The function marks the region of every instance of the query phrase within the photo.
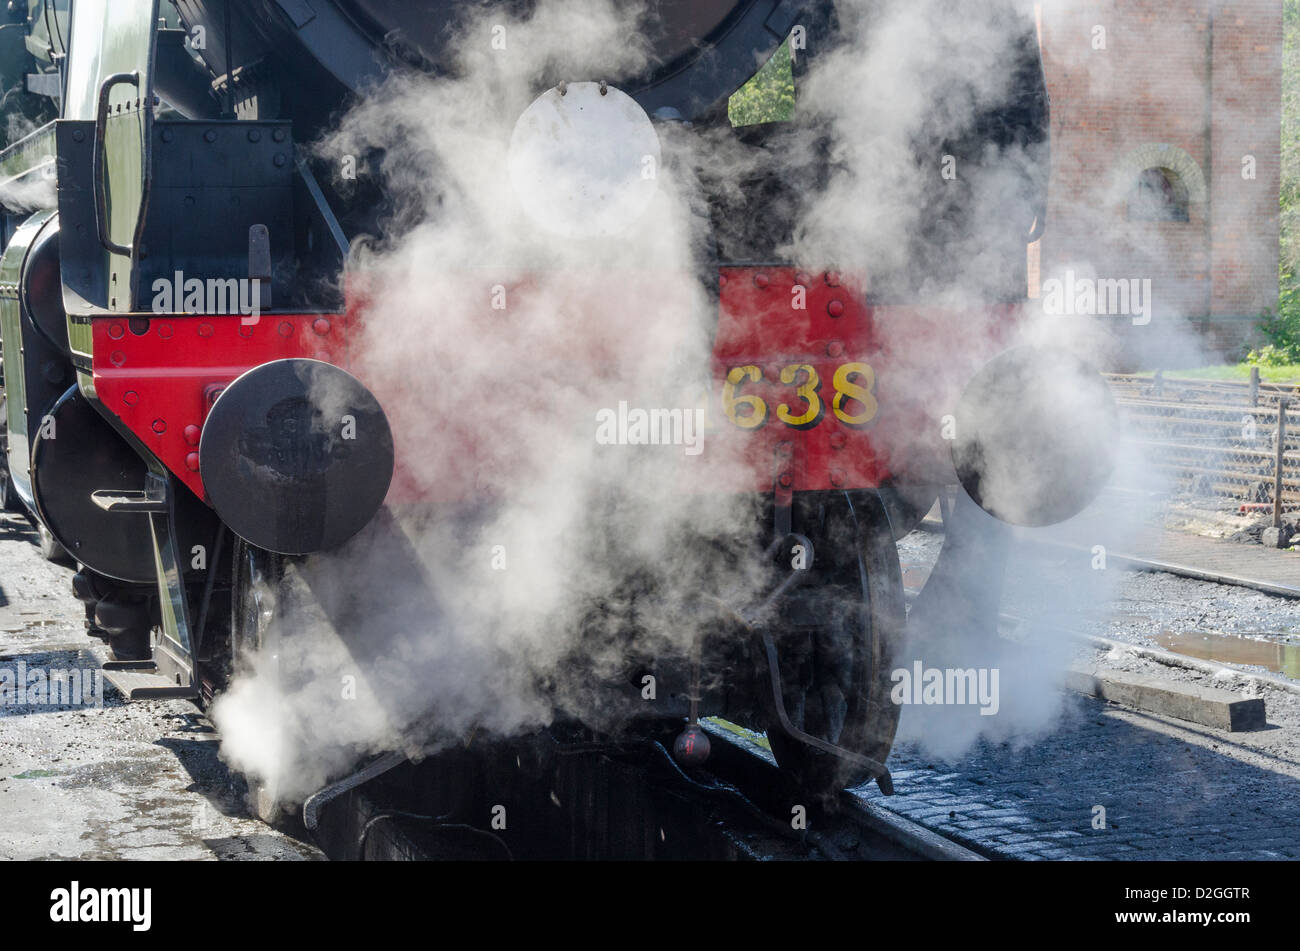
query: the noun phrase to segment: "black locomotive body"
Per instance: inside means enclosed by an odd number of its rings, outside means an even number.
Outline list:
[[[368,538],[368,558],[390,566],[392,591],[427,588],[411,543],[395,526],[422,494],[395,410],[428,380],[360,380],[348,372],[352,342],[382,325],[362,273],[343,274],[359,248],[396,243],[450,206],[407,207],[398,174],[436,181],[438,166],[398,168],[380,149],[340,156],[319,148],[350,112],[400,83],[454,83],[474,67],[465,43],[491,44],[547,13],[543,1],[491,4],[501,31],[478,3],[361,0],[34,0],[3,29],[25,36],[26,114],[49,121],[0,155],[7,205],[0,279],[8,431],[5,503],[28,511],[80,567],[75,580],[92,632],[111,643],[114,669],[155,675],[133,695],[214,698],[260,650],[286,664],[276,620],[291,606],[346,633],[365,609],[338,597],[330,553],[354,536]],[[727,157],[686,171],[697,186],[687,281],[702,282],[718,312],[712,367],[737,438],[754,433],[746,478],[712,487],[749,502],[750,521],[737,529],[758,551],[719,554],[719,563],[751,559],[744,604],[707,590],[690,602],[713,631],[673,658],[630,652],[621,671],[593,664],[590,691],[626,694],[618,729],[680,736],[679,758],[698,762],[696,717],[718,713],[766,730],[779,763],[815,793],[874,778],[889,788],[886,760],[900,713],[888,693],[909,623],[895,542],[959,482],[943,442],[918,437],[917,407],[871,418],[888,374],[853,355],[868,343],[910,373],[928,365],[957,394],[1014,322],[1025,285],[1025,247],[1044,227],[1048,101],[1031,18],[1015,3],[933,5],[986,41],[997,36],[998,89],[949,86],[933,120],[909,123],[906,181],[922,182],[907,213],[918,225],[889,259],[871,263],[870,287],[832,262],[782,262],[782,249],[799,243],[811,200],[844,176],[853,115],[797,110],[792,118],[733,129],[727,102],[785,43],[795,85],[834,81],[818,64],[849,61],[874,26],[869,5],[813,0],[662,0],[645,5],[635,68],[614,54],[607,74],[555,54],[538,61],[513,91],[554,111],[630,102],[608,128],[648,128],[665,141],[696,143],[671,154]],[[913,616],[965,614],[977,626],[993,627],[1002,538],[961,488],[945,506],[949,544]],[[963,325],[906,316],[914,310],[943,312],[978,253],[990,278],[965,297],[982,309],[968,345],[951,340]],[[355,660],[392,663],[423,609],[418,599],[386,621],[394,641],[373,635]],[[493,502],[466,478],[438,517],[474,523]],[[593,615],[657,596],[635,576],[591,598]],[[807,291],[806,313],[755,296],[774,287]],[[926,361],[923,351],[943,338],[976,362]],[[806,357],[813,311],[840,334]],[[471,456],[474,439],[449,426],[442,456]],[[808,412],[789,396],[740,395],[749,384],[798,390]],[[642,693],[652,668],[663,700],[647,718]],[[587,720],[572,691],[554,715],[569,723]],[[403,712],[406,738],[446,729]],[[321,432],[320,418],[342,407],[343,435]],[[580,375],[589,340],[573,339],[574,373]],[[371,613],[392,615],[382,590]],[[862,249],[846,246],[840,260],[858,262]],[[443,116],[414,117],[436,132]]]

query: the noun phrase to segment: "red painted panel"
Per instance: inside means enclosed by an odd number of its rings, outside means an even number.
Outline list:
[[[795,491],[877,486],[890,477],[919,481],[951,481],[942,417],[952,409],[966,381],[1000,349],[1014,327],[1019,304],[982,305],[970,309],[870,304],[861,279],[832,272],[807,272],[785,267],[723,269],[720,275],[720,316],[713,359],[715,408],[723,410],[727,373],[737,367],[757,366],[763,379],[747,383],[735,392],[760,398],[769,410],[763,426],[745,431],[723,412],[713,441],[724,440],[744,455],[754,479],[745,489],[771,491],[775,475],[788,472]],[[861,424],[852,425],[834,411],[836,371],[854,363],[869,367],[875,412]],[[777,419],[775,410],[784,403],[797,418],[808,404],[794,394],[807,373],[797,372],[794,383],[781,382],[781,369],[798,364],[812,365],[819,377],[824,414],[817,424],[799,430]],[[864,415],[864,403],[842,395],[843,414],[851,419]],[[849,381],[861,385],[861,374]]]
[[[719,311],[709,411],[708,454],[743,460],[743,466],[721,466],[708,485],[698,485],[698,470],[683,469],[684,491],[769,492],[784,473],[795,491],[876,486],[892,476],[922,481],[946,481],[947,444],[940,438],[941,414],[953,405],[965,381],[996,351],[1015,321],[1015,305],[984,307],[969,313],[869,303],[860,281],[833,273],[806,273],[790,267],[735,267],[720,271]],[[359,339],[365,302],[354,281],[347,315],[263,315],[256,324],[244,325],[240,316],[151,316],[146,333],[134,334],[126,317],[97,318],[93,323],[95,383],[101,400],[191,489],[204,498],[201,474],[196,471],[198,434],[217,391],[248,370],[270,360],[297,357],[322,359],[353,371],[344,344]],[[403,433],[397,429],[397,467],[389,502],[470,500],[482,491],[479,481],[484,427],[480,420],[447,428],[440,440],[457,461],[455,475],[431,487],[403,465]],[[358,373],[393,417],[412,381],[386,378],[369,380]],[[761,427],[745,428],[745,409],[726,415],[727,394],[736,405],[761,401],[767,415]],[[809,380],[806,368],[811,367],[819,379],[813,403],[796,393]],[[585,353],[600,353],[599,339],[586,341]],[[729,372],[744,375],[727,393]],[[527,295],[526,283],[514,292]],[[781,381],[786,368],[792,382]]]
[[[348,335],[352,321],[346,315],[263,315],[253,324],[244,324],[241,315],[180,315],[150,316],[146,332],[136,334],[126,317],[96,318],[93,322],[93,375],[100,402],[118,417],[200,498],[206,498],[197,464],[198,435],[217,391],[248,370],[271,360],[296,357],[320,359],[346,367],[342,344]]]
[[[713,443],[723,442],[724,451],[741,453],[753,477],[747,490],[771,491],[776,476],[787,475],[794,490],[877,486],[889,470],[871,435],[880,419],[879,346],[871,310],[858,283],[832,272],[807,273],[791,268],[725,268],[720,275],[720,314],[713,358],[716,423]],[[727,413],[728,398],[758,398],[766,408],[765,422],[753,429],[743,428],[760,409]],[[836,372],[852,365],[868,368],[869,376],[853,372],[846,381],[870,394],[856,400],[847,392],[836,394]],[[811,378],[806,370],[786,370],[792,382],[782,382],[782,369],[810,365],[818,376],[817,388],[806,400],[795,392]],[[743,385],[727,388],[727,374],[743,367],[757,367],[762,379],[753,380],[754,370],[747,370]],[[813,416],[817,421],[791,425],[777,415],[798,421]]]

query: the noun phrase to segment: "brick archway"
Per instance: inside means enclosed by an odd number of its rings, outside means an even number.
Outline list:
[[[1148,143],[1131,150],[1118,161],[1116,170],[1118,181],[1122,184],[1125,195],[1132,185],[1137,182],[1144,171],[1154,168],[1165,169],[1174,174],[1186,192],[1188,203],[1193,205],[1202,204],[1207,200],[1207,188],[1204,175],[1199,165],[1191,155],[1177,146],[1166,144]]]

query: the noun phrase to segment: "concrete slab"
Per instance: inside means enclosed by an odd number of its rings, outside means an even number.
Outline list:
[[[1076,669],[1067,672],[1066,685],[1076,692],[1148,712],[1189,721],[1229,732],[1263,729],[1266,725],[1265,705],[1263,698],[1244,698],[1230,691],[1198,685],[1172,682],[1149,676],[1109,670],[1101,676]]]

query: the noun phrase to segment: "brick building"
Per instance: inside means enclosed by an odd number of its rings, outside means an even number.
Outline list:
[[[1144,327],[1122,317],[1108,317],[1130,362],[1171,366],[1189,358],[1188,337],[1204,341],[1205,356],[1232,355],[1254,338],[1261,314],[1276,307],[1278,288],[1282,19],[1281,0],[1047,0],[1038,6],[1040,40],[1052,105],[1052,180],[1046,233],[1031,253],[1031,285],[1067,273],[1099,280],[1150,278],[1153,320]],[[1195,336],[1177,332],[1181,326],[1195,329]]]

